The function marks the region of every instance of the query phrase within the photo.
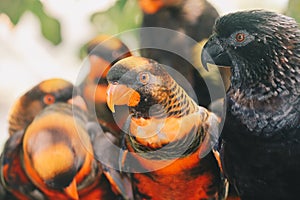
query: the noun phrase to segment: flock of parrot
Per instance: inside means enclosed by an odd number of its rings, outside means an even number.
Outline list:
[[[215,200],[298,199],[300,173],[300,30],[294,19],[274,12],[263,10],[254,10],[234,12],[220,17],[215,8],[205,0],[138,0],[144,15],[142,27],[160,27],[176,31],[174,38],[169,35],[159,34],[153,35],[146,31],[140,31],[141,45],[153,48],[142,48],[139,56],[134,55],[126,45],[118,38],[106,35],[97,36],[87,44],[89,72],[83,81],[77,85],[59,78],[54,78],[42,81],[17,99],[9,114],[9,136],[2,151],[0,159],[0,199],[7,200],[62,200],[66,199],[79,200],[151,200]],[[210,71],[210,64],[220,67],[226,95],[215,101],[211,98],[207,82],[214,82],[216,74]],[[197,42],[206,39],[197,55],[204,69],[208,70],[204,78],[200,70],[190,61],[195,55],[194,47],[186,40],[181,40],[181,34],[185,34]],[[194,95],[170,72],[166,66],[173,68],[187,79],[192,88]],[[225,118],[213,112],[211,105],[224,105]],[[168,49],[177,49],[180,54],[154,48],[162,43]],[[218,86],[212,84],[215,90]]]

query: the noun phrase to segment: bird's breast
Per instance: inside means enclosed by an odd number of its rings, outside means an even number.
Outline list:
[[[147,146],[153,148],[160,148],[172,142],[177,141],[183,138],[192,131],[195,126],[200,123],[200,118],[193,114],[182,117],[178,118],[173,117],[157,118],[151,118],[147,119],[141,118],[132,118],[130,126],[130,134],[134,136],[137,141],[142,145]]]
[[[206,157],[200,160],[197,153],[195,153],[190,156],[185,158],[176,159],[171,163],[165,167],[155,171],[149,170],[151,172],[143,173],[137,173],[132,176],[135,184],[134,188],[137,200],[145,198],[154,200],[169,199],[187,200],[192,199],[208,199],[216,197],[218,192],[220,183],[219,172],[216,161],[212,155],[210,154]],[[152,160],[147,165],[145,161],[146,160],[140,161],[146,167],[153,166],[153,164],[157,164],[157,162]]]

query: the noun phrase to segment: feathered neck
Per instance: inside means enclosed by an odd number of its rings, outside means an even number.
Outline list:
[[[158,118],[171,117],[179,118],[196,112],[198,111],[198,106],[177,83],[173,79],[169,79],[167,84],[165,85],[153,86],[157,87],[150,95],[146,94],[146,95],[141,94],[141,100],[139,104],[135,107],[130,107],[130,111],[135,118],[142,117],[146,119],[152,117]]]

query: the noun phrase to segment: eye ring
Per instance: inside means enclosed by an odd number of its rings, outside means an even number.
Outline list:
[[[243,42],[245,40],[246,36],[244,33],[237,33],[235,37],[236,41],[239,42]]]
[[[55,103],[56,99],[55,98],[52,94],[46,94],[43,98],[43,102],[47,105],[49,105]]]
[[[145,84],[149,83],[150,77],[149,73],[145,72],[141,72],[139,75],[139,80],[142,84],[147,85]]]

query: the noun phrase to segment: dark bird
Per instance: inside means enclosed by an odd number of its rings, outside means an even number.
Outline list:
[[[34,118],[41,110],[47,106],[57,102],[66,102],[72,98],[73,92],[74,92],[75,97],[77,92],[72,83],[62,79],[58,78],[54,78],[52,79],[44,80],[29,90],[19,98],[14,104],[11,109],[9,116],[9,134],[11,135],[16,132],[20,130],[24,130],[31,122]]]
[[[88,105],[89,111],[95,113],[98,120],[100,124],[116,135],[120,132],[119,124],[116,123],[111,112],[108,108],[106,102],[106,91],[108,83],[107,84],[106,75],[112,64],[125,57],[131,56],[131,53],[127,46],[120,40],[118,38],[107,35],[99,35],[92,40],[86,45],[87,49],[89,65],[89,71],[87,75],[79,85],[82,95],[86,101]]]
[[[211,35],[213,26],[216,20],[219,15],[217,11],[210,3],[205,0],[138,0],[139,4],[143,12],[142,28],[148,28],[140,30],[140,38],[141,56],[153,59],[162,64],[172,67],[185,77],[186,79],[192,87],[193,91],[189,91],[185,86],[181,84],[178,77],[172,75],[175,80],[187,91],[188,95],[192,97],[198,104],[207,108],[210,103],[212,98],[214,99],[224,97],[220,94],[211,98],[208,87],[215,91],[220,89],[222,87],[222,83],[215,80],[216,78],[211,72],[209,76],[205,76],[202,67],[196,66],[196,61],[193,60],[194,48],[198,47],[197,43],[207,38]],[[162,29],[152,29],[154,28],[164,28]]]
[[[127,105],[129,108],[129,116],[124,131],[128,134],[124,134],[124,145],[125,151],[121,157],[122,164],[132,172],[137,172],[132,174],[132,180],[135,199],[150,199],[154,200],[167,199],[223,199],[225,193],[225,183],[223,179],[216,159],[212,151],[212,145],[217,140],[219,131],[219,121],[218,117],[204,108],[197,105],[175,81],[167,72],[162,65],[153,60],[141,57],[130,57],[122,60],[113,65],[108,73],[107,77],[109,84],[107,95],[108,106],[115,113],[115,105]]]
[[[294,19],[277,13],[261,10],[252,10],[228,14],[218,19],[215,25],[213,34],[205,45],[202,54],[202,62],[205,67],[207,63],[231,67],[231,84],[227,94],[227,112],[224,128],[222,132],[222,147],[221,151],[224,170],[230,181],[236,188],[242,199],[299,199],[298,184],[300,177],[299,159],[300,155],[300,77],[300,30]]]

